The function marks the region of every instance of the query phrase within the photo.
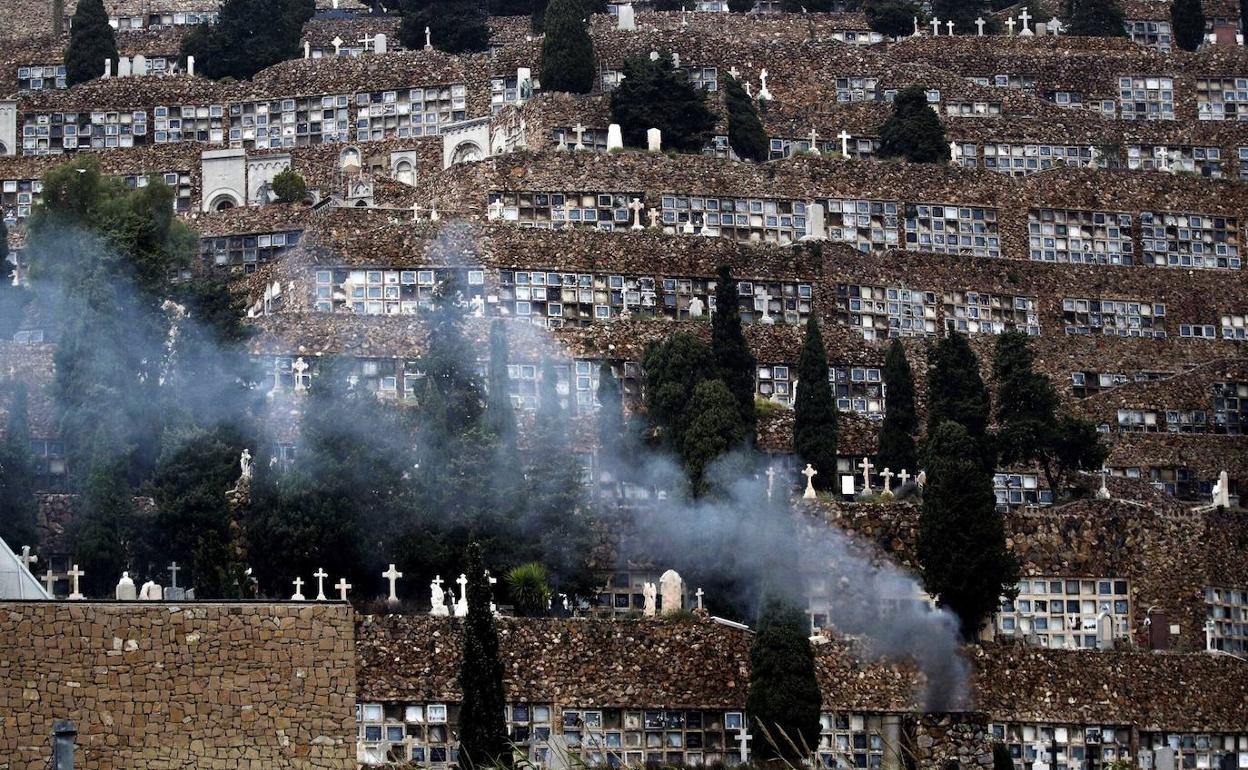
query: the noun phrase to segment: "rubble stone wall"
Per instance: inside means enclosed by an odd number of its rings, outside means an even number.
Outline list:
[[[353,708],[355,697],[355,648],[351,609],[345,605],[46,603],[0,603],[0,767],[4,770],[42,770],[49,765],[49,739],[54,719],[72,719],[77,729],[77,766],[90,769],[195,767],[216,770],[257,770],[275,768],[342,770],[355,767]]]

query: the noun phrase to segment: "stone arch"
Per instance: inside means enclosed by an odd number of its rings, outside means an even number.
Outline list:
[[[224,211],[236,207],[241,207],[245,205],[243,200],[236,191],[229,189],[215,191],[208,196],[206,210],[211,211]]]
[[[395,177],[398,182],[408,185],[415,185],[415,168],[410,160],[400,160],[395,167]]]
[[[358,173],[362,167],[363,159],[361,151],[357,148],[353,146],[348,146],[340,152],[339,159],[340,169],[349,173]]]
[[[472,162],[483,160],[486,156],[480,145],[474,141],[464,141],[457,145],[452,153],[451,162],[453,164]]]

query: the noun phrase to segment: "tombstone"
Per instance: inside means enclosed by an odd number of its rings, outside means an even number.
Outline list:
[[[618,12],[617,29],[623,31],[636,31],[635,14],[633,6],[629,3],[619,7]]]
[[[1229,476],[1227,470],[1222,470],[1219,475],[1218,480],[1213,490],[1213,505],[1223,508],[1230,508],[1229,483]]]
[[[1017,22],[1014,17],[1009,17],[1005,23],[1008,29],[1008,36],[1013,36],[1014,32],[1014,28]]]
[[[403,573],[396,570],[395,564],[391,563],[388,570],[381,575],[389,582],[389,595],[386,601],[393,604],[398,602],[398,598],[396,592],[396,583],[397,579],[403,577]]]
[[[144,601],[160,601],[164,598],[162,588],[153,581],[149,579],[142,586],[139,592],[138,599]]]
[[[341,578],[334,587],[334,588],[339,591],[340,597],[340,601],[344,602],[348,601],[348,592],[353,586],[344,579],[346,578]]]
[[[813,486],[813,477],[818,475],[818,471],[815,470],[811,464],[807,463],[805,469],[801,472],[806,478],[806,487],[803,495],[803,499],[811,500],[817,498],[816,492]]]
[[[647,144],[649,152],[660,152],[662,143],[662,133],[660,129],[656,128],[651,128],[647,130]]]
[[[623,149],[622,129],[619,124],[612,123],[608,125],[607,140],[607,148],[608,152],[615,150],[619,150]]]
[[[141,54],[138,54],[133,57],[132,68],[133,76],[138,77],[145,76],[147,73],[147,61],[145,56]]]
[[[298,577],[291,582],[294,586],[295,590],[291,597],[291,601],[305,601],[305,598],[301,591],[304,584],[304,582],[301,577]]]
[[[659,584],[662,601],[662,611],[664,615],[672,614],[680,611],[683,607],[683,593],[684,589],[683,580],[677,572],[669,569],[660,578]]]
[[[170,575],[170,586],[163,589],[163,598],[167,601],[181,601],[193,598],[186,590],[178,586],[177,575],[180,568],[175,560],[167,568]]]
[[[763,68],[760,72],[760,89],[758,95],[758,100],[771,100],[773,97],[768,88],[767,82],[769,74],[766,68]]]
[[[468,613],[468,604],[466,590],[467,580],[466,575],[462,573],[456,581],[460,588],[460,595],[454,606],[454,611],[455,617],[465,617]]]
[[[304,46],[304,59],[311,59],[311,46],[309,41],[304,41],[303,48]]]
[[[1096,630],[1097,648],[1103,650],[1113,649],[1114,644],[1114,633],[1112,616],[1107,612],[1102,611],[1096,618]]]
[[[386,34],[382,33],[378,33],[374,38],[374,52],[378,54],[384,54],[388,52],[388,39]]]
[[[869,493],[871,490],[870,479],[870,473],[875,467],[866,456],[864,457],[858,466],[862,473],[864,485],[864,492]]]
[[[631,227],[632,230],[640,230],[644,229],[640,216],[641,212],[645,207],[638,198],[633,197],[628,207],[631,211],[633,215],[633,223]]]
[[[699,613],[700,612],[704,611],[703,601],[704,593],[701,587],[698,587],[695,593],[696,601],[697,604],[696,609]]]
[[[444,581],[439,576],[435,576],[435,579],[430,583],[431,597],[431,608],[430,615],[437,617],[446,617],[450,614],[445,602],[445,593],[441,587]]]
[[[195,57],[188,54],[186,64],[186,72],[189,77],[195,77]]]
[[[130,577],[128,572],[124,572],[115,589],[115,596],[117,600],[132,601],[137,599],[137,590],[133,581]]]
[[[654,617],[656,614],[656,585],[652,582],[645,582],[643,585],[643,597],[644,599],[643,612],[646,617]]]
[[[940,22],[937,17],[933,17],[931,21],[933,36],[939,36],[939,32]]]
[[[425,32],[426,42],[424,46],[425,50],[431,50],[433,47],[431,43],[431,33],[430,28],[426,25],[424,32]]]
[[[699,297],[695,296],[690,301],[688,307],[688,313],[690,318],[700,318],[704,315],[705,307],[704,303]]]
[[[328,577],[328,574],[322,568],[318,568],[317,572],[313,575],[317,581],[317,601],[327,601],[327,598],[324,592],[324,579]]]
[[[758,296],[762,304],[762,316],[758,321],[764,325],[774,325],[775,319],[770,314],[770,296],[765,290],[761,290]]]
[[[955,24],[951,19],[945,22],[948,33],[948,36],[953,36]]]
[[[108,79],[112,77],[112,67],[113,63],[111,59],[106,59],[104,63],[104,71],[103,78]]]
[[[120,57],[118,61],[118,78],[130,77],[132,73],[132,69],[131,60],[127,57]]]
[[[827,232],[826,228],[825,213],[823,204],[814,203],[807,206],[806,234],[804,239],[815,240],[821,240],[825,238]]]
[[[1028,22],[1033,18],[1025,7],[1018,15],[1018,17],[1022,24],[1022,29],[1020,32],[1020,37],[1028,37],[1033,36],[1034,33],[1029,29]]]
[[[886,497],[893,498],[893,492],[891,486],[891,481],[893,477],[897,475],[892,472],[890,468],[886,467],[880,474],[884,481],[884,488],[882,494]]]
[[[649,226],[652,228],[661,228],[663,224],[662,219],[662,214],[660,209],[656,207],[652,207],[648,211]]]
[[[504,214],[504,206],[501,200],[495,200],[488,205],[487,210],[487,221],[497,221],[502,219]]]
[[[1049,35],[1057,38],[1060,34],[1062,25],[1060,21],[1055,17],[1048,22],[1045,26],[1047,27]]]
[[[986,23],[984,19],[980,16],[974,22],[976,26],[977,30],[977,36],[984,36],[984,27]]]
[[[1154,750],[1153,763],[1154,770],[1176,770],[1177,766],[1176,761],[1176,754],[1175,750],[1167,746],[1167,747],[1158,748]]]

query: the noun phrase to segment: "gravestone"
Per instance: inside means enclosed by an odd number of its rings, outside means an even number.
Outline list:
[[[657,592],[656,585],[652,582],[645,582],[643,585],[643,600],[644,598],[643,612],[646,617],[654,617],[656,614],[656,596]]]
[[[127,572],[123,572],[123,576],[119,581],[115,590],[115,596],[117,600],[121,600],[132,601],[137,599],[137,588]]]
[[[374,38],[374,52],[380,54],[384,54],[388,52],[388,39],[385,33],[378,33]]]
[[[619,7],[617,29],[623,31],[636,31],[635,14],[633,6],[629,3]]]
[[[133,57],[132,70],[133,76],[138,77],[145,76],[147,73],[147,61],[145,56],[141,54],[138,54]]]
[[[139,592],[138,599],[144,601],[160,601],[163,597],[163,593],[161,587],[152,580],[148,580],[142,586]]]
[[[813,479],[818,473],[809,462],[801,473],[805,476],[807,481],[805,490],[803,495],[803,499],[816,499],[816,492],[813,486]]]
[[[677,572],[669,569],[660,578],[659,582],[663,614],[672,614],[679,611],[683,608],[683,580]]]
[[[132,69],[131,60],[127,57],[120,57],[118,63],[118,78],[130,77],[132,73]]]
[[[826,228],[825,213],[823,204],[812,204],[807,206],[807,225],[805,239],[812,240],[821,240],[826,238]]]
[[[1162,747],[1154,750],[1153,761],[1154,770],[1176,770],[1176,752],[1171,747]]]
[[[700,298],[695,296],[690,301],[688,307],[688,313],[691,318],[701,318],[704,313],[705,307],[703,302]]]
[[[456,617],[466,617],[468,610],[468,604],[466,592],[466,586],[468,581],[465,574],[461,574],[456,581],[460,588],[460,595],[454,606],[454,613]]]
[[[1097,616],[1096,623],[1096,630],[1097,648],[1103,650],[1113,649],[1114,644],[1113,618],[1108,612],[1102,612]]]
[[[186,64],[186,72],[189,77],[195,77],[195,57],[188,54]]]
[[[647,139],[648,151],[653,152],[660,152],[662,144],[662,133],[660,129],[656,128],[650,128],[647,132]]]
[[[430,583],[431,597],[431,608],[430,615],[437,617],[446,617],[450,614],[445,603],[445,593],[441,587],[444,582],[439,575]]]
[[[608,125],[607,142],[607,148],[608,152],[615,150],[619,150],[623,148],[622,130],[619,124],[612,123]]]

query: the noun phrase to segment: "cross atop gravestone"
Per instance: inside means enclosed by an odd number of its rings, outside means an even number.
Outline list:
[[[898,477],[900,481],[900,486],[904,488],[910,477],[910,473],[904,468],[898,473]]]
[[[387,601],[391,603],[397,602],[398,598],[396,592],[396,583],[397,579],[403,577],[403,573],[398,571],[395,564],[391,563],[388,570],[381,575],[389,581],[389,595]]]
[[[579,122],[573,129],[573,131],[576,135],[576,142],[574,146],[574,150],[584,150],[583,138],[586,128]]]
[[[175,560],[167,567],[170,574],[170,578],[171,588],[178,589],[177,574],[180,569],[181,569]]]
[[[977,30],[977,36],[983,36],[984,32],[984,28],[986,23],[984,19],[980,16],[974,22],[976,26]]]
[[[1027,8],[1025,6],[1022,11],[1017,15],[1022,24],[1022,29],[1020,34],[1030,34],[1028,23],[1033,17],[1028,12]]]
[[[748,764],[749,760],[749,743],[753,737],[744,727],[738,730],[737,739],[739,746],[739,760],[742,765]]]
[[[864,483],[864,491],[869,492],[871,488],[870,481],[870,472],[875,466],[870,462],[869,458],[864,457],[858,466],[862,471]]]
[[[841,142],[841,152],[843,157],[849,157],[849,140],[853,137],[844,129],[836,136]]]
[[[699,586],[695,592],[695,596],[697,604],[697,610],[700,611],[704,609],[703,602],[704,593],[702,588]]]
[[[953,35],[955,24],[951,19],[945,22],[949,37]]]
[[[461,597],[466,597],[466,588],[468,581],[466,574],[461,573],[461,574],[455,581],[460,589],[460,593]]]
[[[85,576],[85,572],[79,569],[79,566],[75,563],[67,574],[70,578],[72,582],[71,594],[67,597],[71,600],[81,600],[85,598],[80,592],[80,578]]]
[[[55,598],[54,588],[57,578],[50,567],[49,567],[45,575],[40,579],[45,585],[47,592],[51,598]]]
[[[326,601],[327,599],[323,589],[324,583],[324,579],[328,577],[328,574],[322,568],[318,568],[317,572],[313,575],[317,580],[317,587],[318,591],[317,596],[317,601]]]
[[[30,566],[38,561],[38,556],[31,554],[31,547],[23,545],[21,549],[21,554],[19,558],[26,570],[33,573]]]
[[[292,582],[295,588],[295,592],[291,597],[291,601],[304,601],[305,598],[301,591],[304,584],[304,582],[301,577],[297,577]]]
[[[806,477],[807,482],[805,490],[803,495],[803,499],[816,499],[816,493],[813,484],[813,477],[818,475],[818,471],[815,470],[812,465],[808,463],[801,473]]]
[[[769,307],[771,297],[770,296],[765,289],[760,291],[760,298],[762,302],[762,317],[760,318],[760,322],[766,325],[770,325],[774,324],[774,318],[770,316]]]
[[[767,477],[767,495],[769,500],[771,499],[773,494],[774,480],[776,473],[774,466],[769,466],[765,474]]]
[[[641,213],[645,207],[637,197],[633,197],[628,207],[633,212],[633,223],[631,229],[636,230],[645,229],[641,223]]]
[[[306,390],[304,375],[310,366],[302,357],[298,357],[292,365],[295,375],[295,379],[294,384],[295,390]]]
[[[353,587],[342,577],[334,587],[340,592],[340,600],[344,602],[347,601],[347,592]]]
[[[431,33],[430,28],[426,25],[424,32],[425,32],[426,42],[424,48],[428,50],[432,49],[431,38]]]
[[[820,153],[817,144],[818,135],[816,129],[812,127],[808,138],[811,154],[818,156]]]
[[[1014,28],[1016,25],[1016,21],[1014,17],[1009,17],[1005,23],[1008,29],[1008,35],[1013,36],[1014,32]]]
[[[661,210],[657,207],[653,207],[648,210],[649,227],[658,228],[662,226],[662,215]]]
[[[740,72],[734,64],[729,71],[729,75],[735,80],[739,80]]]
[[[940,23],[939,18],[933,17],[931,24],[933,32],[933,36],[939,36],[939,31]]]
[[[759,100],[769,100],[773,98],[768,88],[767,80],[768,81],[769,74],[766,68],[762,68],[760,72],[760,88],[758,96]]]
[[[896,475],[892,472],[890,468],[886,467],[880,474],[884,481],[884,494],[891,496],[892,495],[891,482],[892,478]]]
[[[345,41],[336,35],[330,43],[334,46],[335,52],[335,56],[340,55],[341,48]]]

